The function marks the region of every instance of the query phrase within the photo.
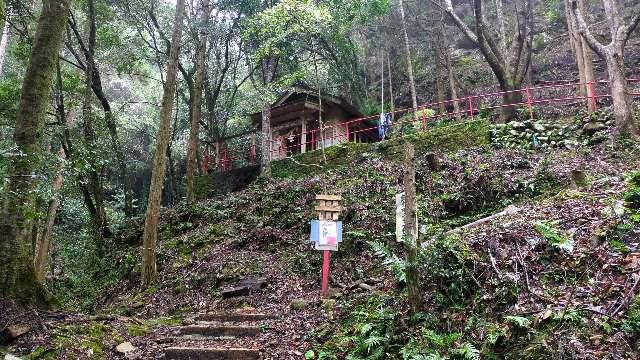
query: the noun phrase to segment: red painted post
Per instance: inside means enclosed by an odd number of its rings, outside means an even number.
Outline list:
[[[255,165],[256,161],[256,145],[251,145],[250,148],[250,165]]]
[[[532,108],[532,101],[531,97],[530,88],[528,87],[526,87],[527,103],[530,116],[530,119],[533,120],[534,118]]]
[[[469,96],[468,99],[469,111],[469,115],[471,119],[472,121],[474,117],[473,114],[473,103],[472,96]]]
[[[593,111],[596,111],[597,109],[597,96],[595,92],[594,81],[590,81],[588,84],[589,90],[591,97],[592,107]]]
[[[330,251],[324,249],[323,254],[322,276],[322,286],[321,293],[322,291],[322,296],[326,296],[328,291],[329,268],[330,258]]]
[[[347,122],[345,123],[346,131],[346,142],[349,142],[350,140],[350,135],[349,122]]]
[[[202,170],[204,174],[206,174],[208,173],[209,159],[209,153],[210,152],[206,151],[204,157],[202,165]]]
[[[311,144],[311,149],[314,150],[316,149],[315,136],[315,130],[312,130],[311,133],[312,137]]]

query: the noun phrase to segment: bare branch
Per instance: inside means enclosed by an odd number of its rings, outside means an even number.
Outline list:
[[[622,45],[624,47],[634,31],[638,26],[640,23],[640,12],[633,17],[628,25],[624,26],[621,27],[621,33],[623,34],[623,38]]]
[[[571,9],[575,16],[578,26],[578,32],[582,35],[589,45],[596,53],[602,57],[604,57],[606,52],[606,46],[599,42],[593,35],[589,29],[587,24],[583,16],[578,7],[576,0],[571,0]]]
[[[462,21],[454,11],[453,6],[451,0],[444,0],[446,6],[442,7],[439,3],[433,0],[430,0],[431,3],[444,10],[454,22],[457,26],[465,35],[469,40],[478,45],[478,36],[473,32],[469,26]]]

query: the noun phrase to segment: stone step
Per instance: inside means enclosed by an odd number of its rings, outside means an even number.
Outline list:
[[[229,322],[250,322],[266,320],[275,318],[275,316],[269,314],[257,313],[240,313],[230,312],[224,313],[208,313],[198,314],[195,319],[197,321],[206,321]]]
[[[223,349],[221,348],[210,348],[188,347],[170,347],[165,349],[165,359],[186,360],[204,360],[208,359],[223,360],[257,360],[261,359],[260,350],[256,349],[238,348]]]
[[[240,337],[257,336],[260,332],[260,328],[256,326],[232,326],[213,324],[200,323],[195,325],[184,326],[180,328],[180,334],[185,335],[200,335],[214,337]]]

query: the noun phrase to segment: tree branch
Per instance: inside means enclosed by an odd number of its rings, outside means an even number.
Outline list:
[[[583,16],[578,7],[576,0],[571,0],[571,9],[576,19],[578,26],[578,31],[585,39],[594,52],[596,52],[599,56],[604,57],[607,50],[605,45],[599,42],[593,35],[589,29],[587,24]]]
[[[451,0],[444,0],[446,7],[442,7],[439,3],[433,0],[430,0],[431,3],[440,8],[449,15],[449,16],[468,39],[477,45],[478,43],[478,37],[471,29],[471,28],[460,19],[454,11],[453,6]]]

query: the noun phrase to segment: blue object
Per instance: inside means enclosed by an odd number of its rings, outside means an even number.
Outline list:
[[[311,223],[310,237],[310,241],[313,242],[317,243],[319,240],[319,220],[312,220]]]
[[[312,220],[310,224],[311,225],[310,232],[310,242],[318,243],[320,238],[320,220]],[[337,242],[339,243],[342,242],[342,230],[343,226],[341,221],[336,221]]]
[[[378,131],[379,139],[383,141],[390,129],[392,122],[390,113],[381,113],[379,118],[378,125]]]

